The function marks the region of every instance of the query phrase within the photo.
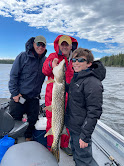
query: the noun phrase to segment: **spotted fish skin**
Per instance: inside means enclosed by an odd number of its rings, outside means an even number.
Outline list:
[[[52,94],[52,128],[47,132],[45,136],[51,135],[52,133],[53,137],[53,141],[51,149],[51,151],[56,158],[57,162],[59,162],[59,142],[60,136],[62,132],[64,125],[64,121],[65,103],[65,73],[64,68],[65,60],[63,59],[59,64],[59,65],[53,68],[54,80],[55,81],[53,85]]]

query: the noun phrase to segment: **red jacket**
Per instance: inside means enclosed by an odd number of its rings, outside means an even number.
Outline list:
[[[59,39],[62,35],[60,35],[55,39],[54,44],[54,48],[56,52],[50,54],[46,60],[45,61],[43,65],[42,71],[44,74],[44,75],[48,76],[48,81],[50,78],[54,79],[54,76],[52,72],[53,68],[52,67],[52,62],[54,58],[58,58],[59,59],[59,63],[64,59],[65,59],[66,69],[65,74],[65,78],[67,83],[70,83],[73,76],[73,72],[74,74],[72,67],[72,62],[70,62],[68,63],[67,57],[66,57],[60,53],[59,47],[58,43]],[[47,106],[51,105],[52,101],[52,93],[53,83],[48,83],[50,84],[47,84],[45,96],[45,105]],[[77,48],[78,44],[77,40],[74,38],[70,36],[70,37],[72,40],[72,51],[73,51]],[[46,111],[46,114],[47,118],[51,118],[52,116],[52,112],[48,111]],[[65,105],[66,107],[67,101],[67,96],[66,94]]]

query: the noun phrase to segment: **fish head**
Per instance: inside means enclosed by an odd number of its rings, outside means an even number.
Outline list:
[[[54,80],[59,83],[62,83],[65,78],[65,69],[64,65],[65,63],[65,59],[64,59],[58,64],[59,65],[53,68]]]

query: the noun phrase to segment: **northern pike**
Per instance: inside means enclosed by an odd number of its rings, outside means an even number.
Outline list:
[[[59,140],[64,127],[64,121],[65,103],[65,71],[64,66],[65,62],[64,58],[57,66],[53,68],[54,80],[52,92],[52,103],[51,107],[52,111],[52,126],[49,131],[45,134],[45,137],[49,135],[53,135],[53,142],[51,147],[51,151],[52,153],[56,158],[57,162],[59,162]]]

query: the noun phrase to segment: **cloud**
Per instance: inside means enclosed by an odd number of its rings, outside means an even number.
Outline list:
[[[52,46],[54,46],[54,43],[47,43],[47,45]]]
[[[91,50],[95,52],[108,54],[109,55],[114,54],[112,55],[116,55],[120,53],[124,53],[124,42],[123,44],[119,44],[115,46],[112,44],[107,43],[106,48],[107,49],[103,49],[99,50],[101,49],[92,48]]]
[[[85,0],[53,0],[55,1],[49,0],[38,0],[40,1],[32,0],[25,0],[27,1],[19,0],[2,0],[0,3],[0,15],[7,17],[13,17],[17,21],[21,22],[22,21],[28,23],[29,26],[39,28],[44,28],[49,30],[50,32],[67,34],[69,35],[76,36],[82,39],[86,39],[90,41],[95,41],[101,43],[105,43],[106,47],[111,43],[111,47],[107,48],[104,50],[97,50],[94,48],[91,49],[98,52],[114,53],[112,52],[119,50],[124,51],[122,45],[124,45],[124,15],[123,13],[124,9],[123,0],[95,0],[93,1],[89,0],[83,1]],[[114,46],[116,42],[119,47]]]

